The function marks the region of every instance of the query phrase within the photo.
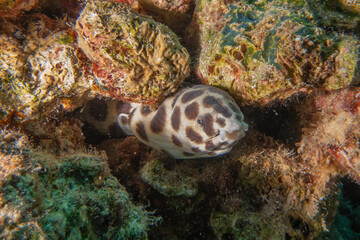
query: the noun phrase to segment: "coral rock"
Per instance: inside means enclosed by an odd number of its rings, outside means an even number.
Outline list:
[[[349,86],[353,80],[355,70],[359,57],[357,53],[360,48],[359,40],[354,37],[339,34],[335,32],[329,34],[323,29],[317,26],[310,11],[304,7],[302,1],[284,4],[283,1],[266,1],[262,4],[252,3],[245,4],[243,0],[233,4],[226,4],[220,1],[201,1],[201,7],[198,13],[198,21],[200,29],[201,54],[198,64],[198,72],[204,83],[211,85],[220,86],[227,89],[242,99],[244,103],[252,102],[261,104],[270,102],[276,98],[284,99],[295,93],[302,91],[310,91],[316,88],[327,89],[339,89]],[[214,25],[214,17],[218,19]]]
[[[314,0],[312,1],[306,1],[306,4],[309,6],[310,10],[315,17],[317,22],[319,22],[322,26],[326,26],[328,29],[335,30],[339,32],[343,32],[344,30],[355,33],[359,32],[360,14],[360,4],[358,1],[348,0]]]
[[[157,190],[162,194],[168,197],[185,195],[183,196],[191,197],[196,195],[198,191],[198,184],[196,179],[186,175],[180,171],[170,171],[165,169],[164,164],[160,161],[155,159],[145,164],[141,171],[141,178],[147,183]]]
[[[25,136],[18,132],[0,131],[0,236],[4,239],[63,239],[147,239],[147,229],[153,218],[150,213],[132,203],[128,194],[115,178],[111,175],[104,155],[86,151],[63,155],[54,155],[49,153],[33,150]]]
[[[78,34],[78,39],[79,45],[85,53],[94,63],[93,70],[98,86],[97,92],[105,96],[108,96],[122,100],[149,104],[161,101],[165,96],[174,92],[179,85],[189,73],[189,56],[185,48],[181,46],[177,38],[169,28],[150,19],[142,16],[130,10],[126,5],[119,3],[113,3],[101,1],[88,1],[76,23],[76,30]]]
[[[18,42],[4,34],[0,36],[0,45],[2,49],[0,67],[0,103],[6,107],[22,113],[27,117],[35,117],[38,113],[51,115],[63,110],[70,111],[81,105],[85,100],[87,95],[91,89],[92,83],[92,77],[86,74],[86,58],[82,51],[77,48],[74,35],[71,30],[63,30],[51,34],[44,38],[36,38],[37,41],[26,41],[27,45],[24,47],[16,43]]]

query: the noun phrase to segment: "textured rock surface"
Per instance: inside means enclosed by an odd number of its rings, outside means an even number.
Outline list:
[[[8,129],[0,131],[0,239],[147,239],[257,239],[356,239],[359,234],[359,164],[360,160],[359,99],[360,67],[355,65],[358,60],[359,15],[356,11],[358,2],[337,0],[282,0],[196,1],[197,7],[193,13],[192,1],[124,0],[99,1],[45,0],[30,12],[19,11],[4,19],[1,7],[25,1],[5,1],[0,4],[0,129]],[[191,83],[207,82],[220,85],[238,99],[250,129],[228,155],[210,159],[175,160],[144,145],[135,138],[115,134],[110,136],[105,128],[93,134],[72,111],[87,99],[99,95],[149,103],[160,103],[165,95],[172,93],[189,72],[188,55],[178,42],[185,39],[194,61]],[[133,203],[146,206],[164,219],[157,227],[149,228],[155,217]],[[83,7],[87,15],[81,17],[82,22],[95,24],[81,26],[75,20]],[[186,35],[182,35],[192,13],[195,17]],[[178,38],[159,22],[165,23],[178,34]],[[104,117],[105,108],[95,113],[98,118]],[[105,150],[100,154],[87,148]],[[138,14],[149,14],[153,20]],[[125,85],[118,81],[127,78]]]
[[[93,84],[92,77],[87,74],[87,60],[85,56],[77,46],[75,36],[73,31],[69,29],[64,30],[55,26],[53,20],[41,16],[40,18],[35,17],[26,24],[28,28],[22,31],[27,31],[30,33],[22,38],[22,44],[17,40],[12,37],[13,33],[9,34],[2,33],[0,36],[0,44],[2,53],[0,57],[0,103],[5,109],[20,112],[27,118],[37,117],[45,115],[53,115],[63,111],[70,111],[81,105],[87,98]],[[9,30],[18,28],[16,25]],[[50,28],[54,31],[52,34]]]
[[[32,149],[28,142],[27,137],[17,132],[1,131],[0,136],[0,219],[0,235],[2,239],[21,239],[25,238],[40,239],[56,239],[60,238],[69,239],[147,239],[147,228],[151,218],[148,212],[132,203],[127,192],[111,174],[104,155],[91,152],[79,151],[75,153],[60,155],[56,155]]]
[[[301,111],[307,114],[302,115],[302,120],[304,135],[302,140],[299,144],[299,151],[303,157],[309,164],[318,165],[333,165],[333,168],[339,168],[343,175],[347,175],[360,185],[360,92],[360,88],[355,88],[351,90],[344,90],[335,92],[319,94],[315,95],[307,100],[307,103],[300,107]]]
[[[141,170],[141,176],[143,180],[161,193],[168,197],[179,196],[183,195],[189,197],[195,196],[198,191],[198,184],[196,179],[188,176],[186,174],[176,171],[170,171],[166,170],[163,163],[158,160],[154,159],[153,161],[147,162]]]
[[[5,18],[13,18],[20,14],[23,11],[28,11],[30,10],[38,4],[38,0],[4,0],[0,1],[0,18],[4,17]]]
[[[103,1],[89,1],[82,12],[76,23],[76,30],[78,34],[78,41],[81,48],[90,59],[94,61],[93,72],[95,76],[98,87],[97,91],[104,95],[122,100],[136,102],[142,102],[146,104],[153,104],[163,100],[164,97],[174,92],[188,74],[190,70],[189,65],[189,56],[185,48],[181,46],[176,36],[169,28],[150,19],[131,11],[126,5],[111,3]]]
[[[204,83],[222,87],[240,97],[244,102],[267,103],[277,98],[284,99],[295,93],[302,91],[310,91],[315,88],[328,89],[337,89],[349,86],[353,80],[358,59],[359,42],[356,38],[332,32],[330,34],[316,24],[311,13],[302,1],[288,2],[278,0],[259,3],[249,3],[243,0],[233,4],[227,4],[222,1],[201,1],[197,8],[197,22],[201,31],[200,36],[201,51],[198,66],[198,73]]]
[[[360,24],[360,14],[359,9],[360,5],[358,1],[346,0],[316,0],[312,1],[307,1],[306,3],[309,7],[317,22],[326,28],[340,32],[346,31],[355,33],[359,32]]]

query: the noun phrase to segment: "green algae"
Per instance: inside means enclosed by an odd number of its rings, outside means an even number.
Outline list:
[[[4,141],[0,144],[2,164],[0,166],[1,171],[8,169],[0,180],[1,189],[0,194],[0,202],[2,213],[2,227],[0,235],[3,239],[23,238],[62,239],[147,239],[147,232],[148,226],[157,220],[141,206],[136,206],[131,200],[127,192],[111,174],[103,156],[95,153],[87,152],[70,153],[59,156],[34,150],[26,146],[17,148],[21,137],[16,140],[16,134],[13,142]],[[1,131],[1,137],[8,136],[15,133]],[[15,165],[17,169],[12,171]]]

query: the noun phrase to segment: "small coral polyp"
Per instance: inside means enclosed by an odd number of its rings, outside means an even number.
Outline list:
[[[159,102],[166,96],[174,92],[184,79],[190,73],[189,62],[189,56],[185,48],[181,46],[177,38],[168,27],[156,22],[149,18],[144,17],[130,10],[129,7],[121,3],[113,3],[102,1],[88,1],[84,9],[76,22],[76,30],[78,33],[78,40],[79,46],[93,62],[93,72],[98,85],[96,91],[103,95],[122,100],[134,102],[140,102],[148,104]]]
[[[316,88],[325,89],[339,89],[349,86],[353,80],[358,59],[359,42],[357,38],[333,32],[329,34],[323,29],[317,25],[313,15],[306,6],[303,6],[302,1],[284,4],[284,1],[276,0],[260,4],[241,1],[231,4],[224,4],[220,1],[202,1],[202,7],[199,13],[199,25],[201,32],[200,38],[202,50],[198,64],[199,75],[206,84],[224,87],[248,103],[268,103],[275,99],[284,99],[300,91],[310,91]],[[213,20],[207,13],[220,9],[219,4],[223,9],[216,11],[221,25],[215,26],[210,24]]]

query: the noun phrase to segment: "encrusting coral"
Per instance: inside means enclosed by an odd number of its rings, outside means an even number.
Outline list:
[[[96,91],[103,95],[122,100],[150,104],[159,103],[168,95],[174,92],[189,73],[189,56],[186,49],[181,46],[175,34],[167,27],[148,18],[134,12],[125,4],[102,1],[88,1],[76,22],[79,46],[93,62],[93,71],[98,88]]]
[[[358,55],[360,43],[356,37],[342,34],[335,32],[327,33],[326,30],[317,25],[313,15],[304,1],[283,1],[279,0],[258,2],[240,1],[233,3],[227,3],[221,0],[214,1],[199,1],[192,28],[200,28],[200,43],[201,51],[197,66],[199,76],[205,84],[219,86],[229,91],[243,100],[242,103],[268,103],[276,99],[284,99],[295,93],[311,91],[316,88],[325,89],[338,89],[346,87],[352,83],[357,63],[359,59]]]
[[[5,239],[20,239],[24,238],[39,239],[56,239],[60,238],[69,239],[147,239],[147,227],[156,220],[150,213],[132,203],[127,192],[111,174],[106,162],[106,157],[102,154],[84,151],[79,151],[57,155],[33,149],[26,136],[19,132],[1,130],[0,135],[0,224],[0,238]]]

